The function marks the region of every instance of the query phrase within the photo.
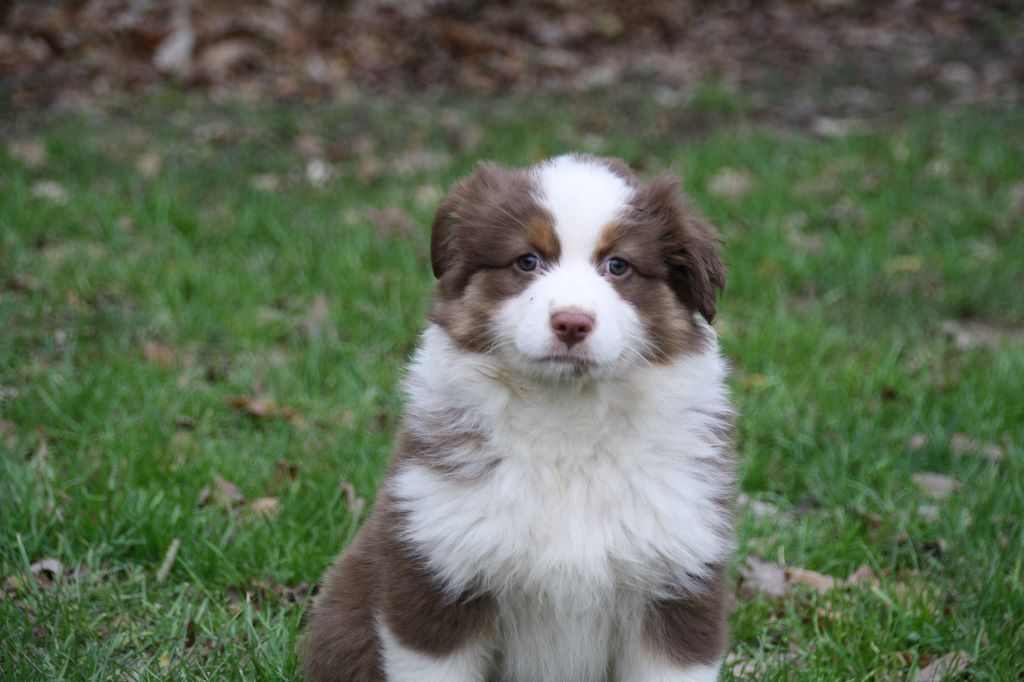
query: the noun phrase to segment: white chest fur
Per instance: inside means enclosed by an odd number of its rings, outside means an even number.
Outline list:
[[[662,366],[637,368],[626,377],[565,386],[524,386],[498,374],[485,358],[454,349],[443,330],[430,328],[407,380],[410,429],[455,414],[483,438],[456,445],[442,456],[475,474],[453,477],[446,469],[413,462],[402,467],[389,485],[393,501],[407,513],[408,538],[453,593],[484,589],[498,600],[505,651],[528,647],[533,656],[514,656],[541,668],[521,673],[525,679],[554,664],[565,670],[564,656],[576,651],[580,679],[599,679],[615,632],[629,627],[642,597],[660,594],[706,573],[706,566],[727,559],[732,541],[722,502],[730,494],[733,476],[718,439],[730,409],[724,385],[725,366],[715,350]],[[536,653],[537,647],[563,651],[557,664]]]

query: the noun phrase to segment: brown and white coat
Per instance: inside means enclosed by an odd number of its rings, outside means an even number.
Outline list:
[[[454,187],[435,218],[430,256],[439,285],[431,319],[405,381],[407,411],[401,439],[371,519],[330,570],[313,605],[302,653],[307,679],[354,682],[694,682],[716,680],[726,643],[724,569],[733,547],[730,513],[734,483],[730,438],[732,414],[712,320],[724,276],[716,232],[684,203],[675,180],[661,178],[644,187],[620,161],[565,155],[523,171],[485,165]]]

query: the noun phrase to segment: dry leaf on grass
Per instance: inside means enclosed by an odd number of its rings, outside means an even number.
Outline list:
[[[365,500],[358,496],[353,485],[345,480],[341,480],[340,485],[346,499],[346,504],[348,509],[353,515],[358,516],[363,510],[365,506]]]
[[[214,503],[219,503],[226,504],[230,506],[237,506],[245,503],[245,497],[235,485],[222,477],[216,476],[212,484],[203,487],[198,495],[196,504],[201,507]]]
[[[143,351],[144,358],[148,361],[159,365],[165,368],[169,368],[173,366],[175,358],[173,352],[165,345],[157,341],[149,341],[144,344]]]
[[[271,517],[276,514],[280,509],[280,501],[275,497],[264,497],[255,500],[248,505],[248,512],[253,516]]]
[[[798,567],[790,568],[785,571],[786,579],[788,585],[799,584],[809,587],[820,594],[823,594],[836,586],[836,581],[833,577],[811,570]]]
[[[740,580],[740,591],[742,595],[749,597],[753,596],[759,592],[771,597],[782,597],[787,593],[788,587],[785,569],[777,564],[765,561],[753,555],[747,558],[739,570]]]
[[[292,408],[279,405],[272,400],[264,398],[236,396],[227,399],[226,402],[233,407],[256,419],[282,419],[297,424],[303,424],[301,416]]]
[[[950,445],[950,451],[957,457],[962,457],[968,455],[980,455],[994,462],[1002,460],[1005,456],[1005,450],[998,445],[991,443],[983,443],[962,433],[957,433],[951,438]]]
[[[979,348],[996,348],[1006,345],[1024,345],[1024,329],[1005,327],[981,321],[964,321],[948,320],[942,323],[942,330],[953,342],[956,347],[962,350],[969,350]]]
[[[395,206],[390,206],[384,209],[371,211],[370,217],[379,234],[386,237],[399,236],[409,236],[415,234],[417,227],[416,222],[406,213],[401,209]]]
[[[300,326],[307,336],[314,340],[319,339],[323,334],[329,310],[327,298],[321,293],[317,293],[314,298],[313,303],[307,315],[302,318]]]
[[[271,173],[264,173],[255,175],[250,178],[250,184],[254,189],[265,192],[276,192],[282,187],[282,181],[278,175]]]
[[[166,550],[164,559],[161,564],[156,573],[155,580],[159,583],[164,582],[168,577],[177,557],[181,544],[180,538],[174,538]]]
[[[970,655],[964,651],[954,651],[934,659],[923,668],[918,671],[915,677],[915,682],[937,682],[953,677],[968,666],[971,661]]]
[[[44,165],[47,159],[47,151],[45,145],[41,140],[33,139],[27,139],[10,142],[7,147],[8,154],[12,157],[18,160],[28,168],[34,170],[39,168]]]
[[[306,164],[305,171],[305,178],[310,185],[316,188],[323,188],[334,178],[334,169],[329,163],[322,159],[312,159]]]
[[[877,576],[871,567],[866,564],[859,566],[846,580],[845,583],[848,586],[858,586],[866,584],[871,585],[878,585],[879,583]]]
[[[157,152],[146,152],[136,160],[136,169],[143,178],[150,179],[156,177],[161,171],[163,167],[163,159]]]
[[[922,449],[927,445],[929,440],[926,434],[920,433],[916,433],[910,437],[907,443],[907,446],[910,451],[915,452]]]
[[[962,486],[958,481],[946,475],[932,472],[924,472],[911,475],[911,480],[923,493],[936,500],[941,501],[948,499],[952,494],[960,490]]]
[[[55,181],[45,180],[41,180],[34,183],[31,188],[31,196],[35,198],[42,199],[62,206],[67,204],[69,200],[69,194],[65,188],[59,183]]]
[[[709,180],[707,188],[712,195],[733,199],[737,199],[747,194],[753,187],[753,180],[748,172],[727,167],[721,169]]]

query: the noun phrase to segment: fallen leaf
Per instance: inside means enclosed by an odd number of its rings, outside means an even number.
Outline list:
[[[742,493],[737,497],[737,505],[750,509],[756,519],[779,519],[788,522],[793,521],[793,514],[782,510],[776,505],[770,502],[754,499]]]
[[[1024,345],[1024,329],[1018,328],[1008,328],[980,321],[961,321],[947,320],[942,325],[942,329],[946,336],[952,339],[956,347],[962,350],[969,350],[977,348],[996,348],[1006,345]]]
[[[322,336],[329,309],[327,298],[322,293],[318,293],[314,297],[313,303],[307,315],[301,320],[300,325],[303,330],[309,338],[316,340]]]
[[[745,596],[750,597],[760,592],[770,597],[781,597],[785,595],[788,589],[785,569],[777,564],[767,562],[751,554],[739,568],[740,582],[740,592]]]
[[[707,186],[709,194],[733,199],[737,199],[747,194],[753,188],[753,180],[750,174],[746,171],[725,167],[716,172],[709,181]]]
[[[355,516],[360,515],[365,506],[365,500],[358,496],[353,485],[345,480],[341,480],[340,485],[345,497],[348,510]]]
[[[911,480],[921,491],[934,499],[941,501],[947,499],[955,492],[959,491],[962,486],[958,481],[946,475],[932,472],[924,472],[911,475]]]
[[[957,433],[951,438],[950,445],[950,449],[954,456],[961,457],[968,455],[981,455],[993,462],[1002,460],[1005,456],[1005,452],[1003,448],[998,445],[991,443],[983,443],[962,433]]]
[[[180,16],[177,20],[174,29],[158,44],[153,57],[153,65],[161,72],[174,74],[180,76],[186,75],[190,69],[192,56],[196,40],[196,34],[186,17]]]
[[[263,52],[256,43],[250,40],[239,38],[233,38],[224,40],[209,46],[201,53],[197,60],[198,68],[210,79],[221,79],[233,72],[246,67],[256,66],[264,60]]]
[[[279,511],[281,505],[277,497],[263,497],[255,500],[249,504],[248,509],[249,513],[254,516],[258,516],[271,517]]]
[[[181,538],[174,538],[169,545],[162,562],[156,573],[155,578],[156,582],[161,583],[166,581],[175,562],[181,545]]]
[[[873,569],[868,564],[863,564],[854,571],[846,580],[846,584],[850,586],[871,585],[878,585],[879,581]]]
[[[15,140],[8,144],[7,149],[9,155],[18,160],[28,168],[33,170],[38,169],[44,165],[47,159],[47,152],[45,144],[40,140],[36,139]]]
[[[159,365],[165,368],[173,367],[175,358],[173,352],[165,345],[157,341],[149,341],[144,344],[143,351],[144,358],[148,361]]]
[[[889,275],[904,274],[910,274],[919,272],[924,267],[924,259],[919,256],[913,255],[901,255],[886,261],[883,266],[883,270]]]
[[[864,121],[856,119],[845,119],[825,117],[816,117],[811,124],[811,131],[816,135],[828,138],[836,138],[845,137],[856,134],[862,134],[867,130]]]
[[[66,189],[59,182],[48,180],[41,180],[34,183],[31,188],[31,194],[33,197],[49,201],[59,205],[66,205],[69,200],[69,195]]]
[[[157,152],[146,152],[137,159],[136,164],[136,169],[143,178],[150,179],[156,177],[161,172],[163,165],[163,159]]]
[[[217,476],[211,485],[204,486],[201,490],[197,499],[197,506],[201,507],[213,503],[222,503],[231,506],[237,506],[245,503],[245,497],[235,485],[222,477]]]
[[[928,444],[928,436],[922,433],[918,433],[911,436],[907,444],[908,449],[914,452],[921,450]]]
[[[954,651],[934,659],[927,665],[918,671],[915,677],[915,682],[938,682],[954,676],[967,667],[971,661],[970,655],[964,651]]]
[[[271,419],[278,418],[298,424],[302,424],[302,418],[291,408],[279,405],[272,400],[264,398],[236,396],[225,400],[228,404],[256,419]]]
[[[940,511],[938,507],[934,505],[919,505],[916,510],[918,516],[922,519],[928,522],[933,523],[938,521],[940,516]]]
[[[280,177],[272,173],[265,173],[255,175],[250,178],[250,184],[255,189],[266,192],[275,192],[279,190],[282,184]]]
[[[51,584],[62,578],[64,573],[64,568],[61,562],[54,558],[45,558],[30,565],[30,571],[37,581],[45,585]]]
[[[330,182],[334,175],[334,169],[329,163],[322,159],[314,158],[307,163],[305,169],[305,177],[308,183],[316,188],[323,188]]]
[[[836,584],[835,578],[815,571],[803,568],[796,567],[787,569],[785,572],[787,582],[791,585],[798,584],[808,586],[820,594],[823,594],[834,588]]]
[[[399,235],[408,236],[415,234],[417,227],[416,222],[406,213],[401,209],[395,206],[390,206],[384,209],[371,211],[370,217],[379,234],[388,237]]]

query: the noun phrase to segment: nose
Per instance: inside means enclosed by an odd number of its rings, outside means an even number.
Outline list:
[[[594,327],[594,318],[588,314],[577,312],[556,312],[551,315],[550,324],[557,337],[570,348],[584,340]]]

